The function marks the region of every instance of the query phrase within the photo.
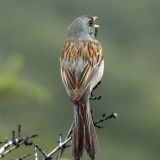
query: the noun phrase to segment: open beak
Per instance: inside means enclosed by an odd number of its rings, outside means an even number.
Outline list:
[[[98,29],[99,27],[100,29],[100,26],[96,24],[93,26]]]
[[[93,21],[95,22],[97,18],[98,20],[98,17],[97,16],[93,16]],[[100,26],[96,24],[94,24],[94,26],[96,29],[100,28]]]
[[[98,17],[97,16],[93,16],[94,23],[97,18],[98,20]]]

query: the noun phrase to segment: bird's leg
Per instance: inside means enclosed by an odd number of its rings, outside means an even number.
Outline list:
[[[97,84],[92,90],[93,91],[98,88],[98,87],[102,82],[103,81],[99,81]]]
[[[90,100],[99,100],[103,97],[100,96],[96,97],[95,95],[94,97],[93,91],[98,88],[98,87],[101,83],[103,81],[99,81],[96,86],[92,89],[90,97]]]

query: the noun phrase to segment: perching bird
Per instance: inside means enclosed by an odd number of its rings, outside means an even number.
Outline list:
[[[94,160],[97,151],[99,146],[97,137],[95,129],[92,118],[90,106],[89,102],[92,90],[98,83],[101,79],[103,74],[104,67],[104,63],[101,44],[96,40],[97,31],[100,26],[95,24],[95,20],[99,17],[87,16],[82,16],[75,19],[71,24],[68,29],[68,33],[66,42],[61,52],[60,60],[61,72],[61,77],[67,92],[70,98],[74,105],[74,123],[72,143],[73,160],[80,160],[83,152],[84,148],[92,160]]]

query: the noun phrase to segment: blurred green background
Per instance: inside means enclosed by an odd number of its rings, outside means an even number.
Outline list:
[[[100,143],[100,150],[97,156],[98,160],[159,160],[160,156],[160,66],[160,22],[159,18],[160,14],[160,1],[156,0],[98,0],[100,1],[84,0],[79,1],[71,0],[33,0],[1,0],[0,3],[0,140],[10,136],[12,129],[16,128],[18,124],[22,124],[24,134],[28,135],[34,133],[38,133],[39,137],[36,141],[44,150],[48,152],[57,144],[57,140],[60,132],[65,134],[71,123],[73,118],[73,106],[70,102],[61,81],[60,74],[59,59],[60,51],[65,41],[68,26],[74,18],[83,15],[92,15],[100,17],[97,22],[101,27],[99,32],[98,39],[102,44],[105,57],[105,70],[102,84],[96,92],[104,98],[91,104],[96,118],[100,117],[103,112],[109,114],[116,111],[119,115],[117,120],[111,120],[104,123],[105,128],[97,130]],[[23,147],[22,151],[18,150],[11,156],[14,158],[27,152]],[[69,149],[65,153],[64,157],[72,157]],[[8,155],[5,159],[9,159]],[[34,151],[30,150],[31,154]]]

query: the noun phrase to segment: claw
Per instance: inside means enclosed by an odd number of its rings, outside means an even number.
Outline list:
[[[93,96],[93,93],[90,98],[90,100],[99,100],[103,97],[100,96],[96,97],[97,96]]]
[[[95,89],[97,89],[99,85],[100,85],[102,81],[99,81],[96,86],[92,89],[92,93]]]
[[[102,128],[104,127],[96,124],[93,125],[98,128]]]
[[[98,87],[101,83],[103,81],[99,81],[95,87],[93,88],[91,93],[90,100],[99,100],[103,97],[100,96],[96,97],[95,95],[94,97],[93,91],[98,88]]]

